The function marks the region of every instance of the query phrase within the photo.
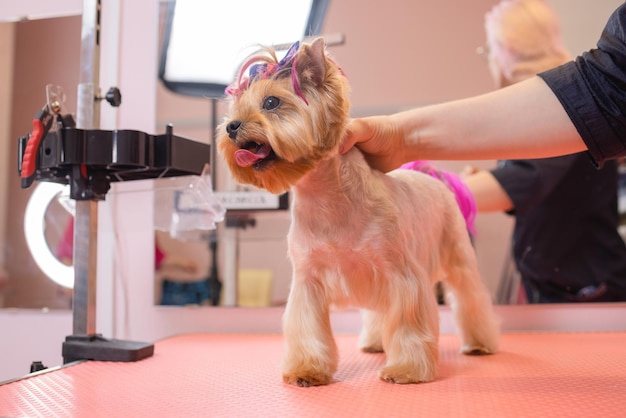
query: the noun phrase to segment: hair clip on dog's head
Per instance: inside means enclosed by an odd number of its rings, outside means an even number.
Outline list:
[[[269,50],[271,56],[256,56],[250,59],[243,64],[236,82],[230,85],[226,90],[226,94],[237,97],[241,95],[244,90],[248,88],[251,83],[259,79],[267,79],[271,77],[280,77],[284,72],[289,71],[294,91],[308,106],[308,103],[301,90],[296,69],[297,57],[297,53],[300,47],[300,42],[298,41],[291,45],[284,58],[276,63],[275,51]],[[249,77],[244,77],[245,71],[249,69]]]

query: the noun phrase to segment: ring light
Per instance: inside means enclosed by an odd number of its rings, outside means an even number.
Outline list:
[[[60,261],[48,246],[44,232],[45,222],[45,213],[51,201],[59,196],[67,186],[61,184],[49,182],[40,182],[34,190],[27,204],[25,213],[24,224],[24,230],[27,245],[32,256],[38,267],[52,280],[59,285],[68,288],[73,288],[74,284],[74,267],[66,265]]]

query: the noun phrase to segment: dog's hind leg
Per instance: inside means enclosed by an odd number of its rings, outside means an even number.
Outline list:
[[[387,357],[386,365],[379,371],[379,376],[382,380],[393,383],[411,383],[428,382],[434,380],[437,375],[439,324],[437,303],[427,278],[423,277],[418,280],[394,280],[394,294],[384,312],[383,347]]]
[[[337,368],[338,358],[338,352],[332,333],[329,315],[329,308],[322,285],[313,280],[298,280],[294,279],[283,318],[283,327],[286,351],[283,366],[283,379],[286,383],[304,387],[322,385],[330,383],[333,375]]]
[[[453,243],[449,243],[445,250],[446,256],[443,261],[446,272],[445,287],[447,292],[446,298],[451,307],[462,342],[461,352],[468,354],[489,354],[497,351],[499,336],[499,322],[494,314],[491,297],[480,277],[474,251],[468,238],[467,240],[457,240]]]
[[[384,316],[374,311],[363,309],[361,312],[363,322],[363,326],[359,338],[359,343],[358,345],[361,350],[365,352],[376,353],[383,352],[382,336],[383,322]]]

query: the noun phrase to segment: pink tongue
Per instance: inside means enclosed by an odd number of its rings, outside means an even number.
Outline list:
[[[264,144],[259,146],[255,153],[252,152],[245,149],[240,149],[235,152],[235,159],[237,163],[240,167],[248,167],[254,164],[258,161],[267,157],[271,153],[271,149],[268,145]]]

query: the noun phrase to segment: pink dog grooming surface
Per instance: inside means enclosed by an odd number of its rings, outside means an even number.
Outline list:
[[[281,379],[280,363],[283,352],[283,338],[279,335],[233,335],[197,334],[176,336],[155,343],[155,356],[135,363],[83,362],[0,386],[0,416],[149,417],[431,417],[571,417],[575,416],[614,417],[623,416],[626,406],[626,333],[599,333],[555,333],[503,334],[500,352],[492,356],[466,356],[458,353],[460,340],[455,335],[442,335],[440,342],[439,377],[434,382],[410,385],[396,385],[382,382],[376,378],[377,371],[384,363],[385,354],[366,354],[357,350],[357,337],[352,335],[336,336],[341,359],[334,383],[326,386],[301,388],[284,384]]]

